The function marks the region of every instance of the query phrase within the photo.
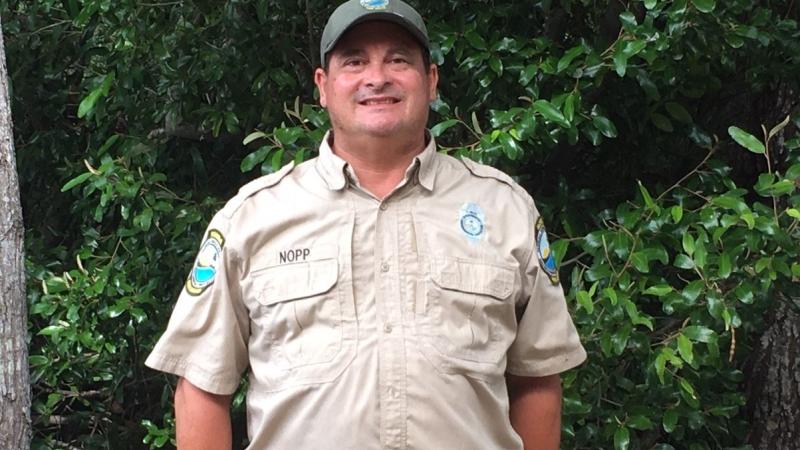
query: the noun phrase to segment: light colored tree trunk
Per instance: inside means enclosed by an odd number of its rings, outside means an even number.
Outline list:
[[[26,317],[23,246],[23,226],[14,150],[7,71],[2,26],[0,22],[0,449],[29,450],[31,435],[30,408],[30,391],[27,356]]]

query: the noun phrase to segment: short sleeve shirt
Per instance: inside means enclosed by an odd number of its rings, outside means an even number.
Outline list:
[[[362,190],[352,169],[331,150],[326,136],[317,158],[248,183],[212,220],[166,330],[146,362],[147,366],[184,377],[203,390],[220,394],[233,394],[244,371],[249,371],[247,403],[250,450],[299,448],[304,450],[355,449],[361,450],[496,449],[522,450],[522,441],[511,427],[505,375],[546,376],[578,366],[586,356],[568,312],[544,228],[532,198],[508,176],[492,168],[437,152],[433,138],[409,167],[404,181],[383,201]]]

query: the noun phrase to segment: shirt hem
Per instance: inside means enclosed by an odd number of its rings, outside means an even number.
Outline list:
[[[513,364],[509,363],[507,370],[508,374],[519,376],[536,377],[542,377],[561,373],[578,366],[588,358],[584,348],[581,346],[564,355],[559,355],[542,362],[532,363],[523,363]]]
[[[167,355],[157,354],[150,354],[145,362],[146,366],[159,371],[172,374],[186,379],[193,385],[203,390],[213,394],[222,395],[229,395],[235,392],[239,384],[239,377],[233,382],[231,377],[221,374],[217,374],[211,373],[197,365],[190,362],[184,358]]]

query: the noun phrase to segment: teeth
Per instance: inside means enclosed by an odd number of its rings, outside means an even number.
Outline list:
[[[396,102],[392,99],[384,99],[382,100],[368,100],[363,103],[366,105],[375,105],[388,104],[392,104]]]

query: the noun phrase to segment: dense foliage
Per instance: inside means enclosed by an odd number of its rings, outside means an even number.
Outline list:
[[[766,311],[783,298],[797,297],[800,196],[799,108],[800,34],[797,5],[790,1],[651,0],[624,2],[577,0],[510,2],[448,0],[418,5],[427,19],[442,80],[430,127],[445,151],[493,164],[511,173],[534,195],[553,235],[564,287],[590,356],[587,364],[565,375],[564,448],[667,449],[745,448],[748,427],[745,367]],[[169,447],[173,432],[170,378],[143,368],[143,361],[164,326],[203,229],[215,210],[246,181],[290,161],[312,158],[328,119],[315,103],[312,76],[322,24],[335,5],[320,1],[249,0],[144,2],[99,0],[0,1],[13,89],[15,132],[27,232],[35,449],[120,449]],[[242,395],[235,398],[236,421],[241,434]]]

